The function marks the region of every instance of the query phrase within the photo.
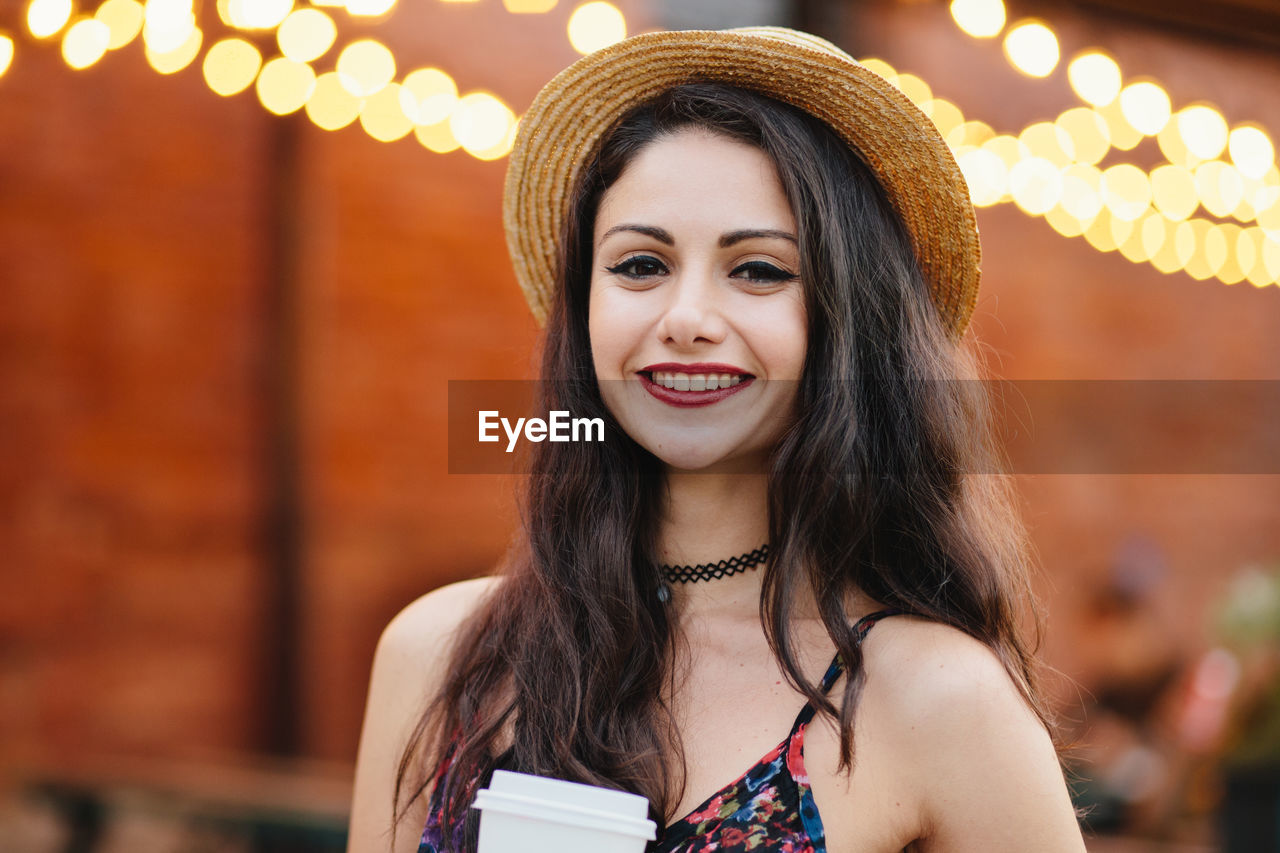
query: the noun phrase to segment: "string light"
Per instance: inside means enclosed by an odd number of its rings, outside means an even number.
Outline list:
[[[305,107],[309,119],[316,125],[324,130],[333,131],[346,127],[357,119],[361,111],[362,101],[347,90],[336,71],[331,71],[320,75],[316,80],[315,87],[311,96],[306,100]]]
[[[1228,126],[1221,113],[1216,109],[1207,105],[1193,105],[1180,110],[1176,118],[1177,131],[1187,151],[1200,160],[1210,160],[1218,157],[1227,146],[1228,138]]]
[[[198,29],[191,0],[147,0],[144,15],[143,38],[150,61],[151,56],[162,57],[188,49],[193,33]],[[169,68],[172,62],[162,59],[161,64]]]
[[[1153,82],[1143,81],[1128,85],[1120,92],[1119,101],[1122,113],[1131,126],[1145,136],[1155,136],[1165,127],[1171,116],[1171,101],[1164,89]]]
[[[901,87],[914,100],[930,98],[917,104],[936,122],[951,129],[945,135],[967,180],[974,205],[982,207],[1011,201],[1029,215],[1038,215],[1063,236],[1084,238],[1098,251],[1117,252],[1133,263],[1148,263],[1165,274],[1193,264],[1199,278],[1217,277],[1226,284],[1246,280],[1261,288],[1277,280],[1267,266],[1280,267],[1280,174],[1273,161],[1264,177],[1247,177],[1234,165],[1218,160],[1203,161],[1185,149],[1178,122],[1169,118],[1157,135],[1163,150],[1176,142],[1184,159],[1204,168],[1198,176],[1191,166],[1170,162],[1147,173],[1133,164],[1115,164],[1103,172],[1096,165],[1112,147],[1110,118],[1122,135],[1121,142],[1131,148],[1144,136],[1125,119],[1118,93],[1103,110],[1083,106],[1066,111],[1053,122],[1036,122],[1016,136],[996,135],[984,123],[965,121],[957,106],[935,97],[925,83],[912,75],[899,73],[882,60],[873,59],[864,64]],[[1205,211],[1216,216],[1232,215],[1244,223],[1256,215],[1259,224],[1215,230],[1211,220],[1187,221],[1198,207],[1205,206],[1200,190],[1202,184],[1209,201]],[[1208,154],[1213,114],[1192,112],[1183,123],[1191,134],[1199,122],[1205,140],[1196,145]],[[1257,141],[1245,135],[1242,146]],[[1263,157],[1268,150],[1257,144]]]
[[[1004,38],[1004,51],[1010,62],[1021,72],[1032,77],[1046,77],[1056,68],[1060,56],[1058,42],[1054,32],[1038,21],[1024,21],[1011,28]]]
[[[327,52],[335,43],[337,35],[337,27],[333,20],[322,11],[312,8],[303,8],[291,12],[282,22],[277,31],[277,41],[283,55],[296,62],[312,62]]]
[[[15,51],[15,46],[11,37],[4,34],[0,34],[0,78],[4,75],[11,66]]]
[[[976,38],[989,38],[998,35],[1003,28],[1006,20],[1006,10],[1002,0],[952,0],[950,7],[951,14],[957,25],[966,33]]]
[[[1271,168],[1274,161],[1274,146],[1267,135],[1261,128],[1246,125],[1237,127],[1230,132],[1228,139],[1228,150],[1233,161],[1242,174],[1251,177],[1262,177]]]
[[[203,34],[199,28],[192,28],[187,34],[185,41],[170,50],[156,50],[150,44],[146,44],[145,55],[149,63],[158,73],[166,75],[177,73],[191,64],[199,53],[202,43]]]
[[[72,15],[73,9],[71,0],[32,0],[28,6],[26,18],[28,29],[32,35],[38,39],[48,38],[60,32],[68,23]]]
[[[396,0],[346,0],[346,8],[349,14],[355,16],[376,17],[389,14],[395,5]]]
[[[262,55],[252,43],[239,38],[227,38],[213,45],[206,54],[202,68],[205,79],[211,90],[224,97],[238,94],[252,85],[262,65]]]
[[[1068,81],[1080,99],[1096,107],[1103,107],[1115,100],[1121,91],[1122,77],[1118,64],[1110,57],[1099,51],[1087,51],[1076,56],[1068,65]]]
[[[515,14],[539,14],[548,12],[556,6],[558,0],[503,0],[504,8],[509,12]]]
[[[350,93],[358,97],[370,97],[394,80],[396,69],[394,56],[388,48],[373,39],[363,39],[352,43],[342,50],[337,60],[336,69],[343,84]]]
[[[1066,67],[1070,86],[1087,106],[1066,110],[1052,121],[1034,122],[1016,135],[998,134],[986,123],[966,118],[959,106],[935,95],[926,81],[872,57],[861,63],[895,85],[930,118],[954,152],[977,207],[1013,203],[1029,215],[1041,216],[1058,232],[1168,273],[1183,270],[1194,277],[1267,286],[1280,279],[1280,178],[1272,142],[1264,129],[1248,123],[1232,128],[1212,104],[1192,104],[1175,113],[1167,93],[1155,81],[1141,80],[1125,85],[1117,62],[1095,49],[1078,54]],[[316,6],[345,7],[350,14],[387,14],[394,0],[319,1],[295,10],[293,0],[217,0],[218,15],[227,23],[243,29],[273,29],[283,55],[264,64],[256,46],[241,39],[225,39],[209,48],[202,66],[207,84],[220,95],[230,96],[254,86],[265,109],[281,115],[303,109],[316,126],[333,131],[357,121],[373,139],[390,142],[412,133],[422,146],[439,154],[461,149],[482,161],[506,156],[514,140],[519,118],[496,96],[486,92],[460,93],[454,80],[440,68],[417,68],[397,83],[395,56],[372,38],[353,42],[338,57],[335,70],[317,76],[309,64],[330,51],[337,37],[337,24]],[[105,0],[91,19],[80,20],[63,35],[64,52],[83,58],[68,46],[93,33],[94,44],[115,50],[143,33],[149,62],[164,74],[186,67],[199,53],[202,38],[190,0]],[[1005,49],[1016,68],[1035,77],[1051,74],[1060,59],[1056,36],[1043,22],[1023,21],[1006,32]],[[567,29],[574,49],[588,53],[626,36],[626,21],[613,4],[589,1],[573,11]],[[958,24],[977,37],[994,37],[1004,29],[1002,0],[956,0],[951,7]],[[1126,151],[1151,135],[1169,162],[1147,172],[1127,162],[1098,168],[1110,150]],[[28,7],[28,28],[53,35],[67,26],[64,0],[32,0]],[[509,13],[537,13],[554,8],[556,0],[503,0]],[[12,61],[14,42],[0,36],[0,75]],[[1191,217],[1198,208],[1219,219],[1234,218],[1239,224]]]
[[[622,40],[626,37],[627,30],[624,16],[612,3],[594,0],[577,7],[570,17],[567,28],[569,40],[574,49],[582,54],[587,54]]]
[[[402,84],[399,95],[403,112],[417,125],[434,125],[448,119],[458,101],[458,91],[455,81],[445,72],[436,68],[416,69],[406,76]]]
[[[61,51],[65,62],[72,68],[78,70],[84,69],[96,63],[107,51],[110,40],[110,30],[104,23],[93,18],[82,18],[65,31],[61,45]]]
[[[360,122],[367,133],[376,140],[383,142],[392,142],[409,134],[413,129],[414,123],[404,112],[401,106],[400,83],[390,82],[375,94],[365,100],[360,112]]]
[[[277,28],[293,10],[294,0],[230,0],[228,9],[231,26],[247,30],[264,30]]]
[[[108,27],[109,35],[108,48],[112,50],[119,49],[132,42],[141,33],[144,20],[144,6],[137,0],[106,0],[95,12],[94,17]]]
[[[256,89],[259,100],[268,111],[278,115],[291,114],[304,106],[315,90],[316,78],[313,70],[308,64],[295,62],[284,57],[276,57],[265,64],[257,77]]]

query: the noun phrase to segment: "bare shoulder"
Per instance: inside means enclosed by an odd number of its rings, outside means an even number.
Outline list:
[[[868,680],[868,694],[874,693],[875,698],[904,716],[904,722],[975,713],[989,708],[992,703],[1025,705],[1013,681],[995,652],[983,642],[952,626],[915,616],[903,615],[879,621],[863,641],[864,663]]]
[[[862,702],[880,737],[885,738],[902,761],[899,767],[919,797],[917,807],[925,834],[911,850],[932,851],[1084,851],[1083,843],[1051,737],[992,648],[957,628],[917,617],[901,616],[880,621],[862,644],[867,682]]]
[[[390,622],[382,633],[375,657],[375,665],[381,655],[395,660],[406,657],[422,662],[425,653],[431,662],[457,629],[465,622],[501,579],[497,577],[480,577],[445,585],[421,596],[402,609]]]
[[[392,806],[400,760],[408,740],[429,699],[441,685],[456,632],[480,606],[501,579],[486,577],[450,584],[423,595],[402,609],[383,630],[375,652],[357,759],[347,853],[386,853],[391,850]],[[396,835],[395,852],[416,850],[420,831],[425,818],[425,798],[417,801],[406,813]]]

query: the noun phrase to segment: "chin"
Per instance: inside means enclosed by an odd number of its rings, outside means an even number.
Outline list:
[[[694,441],[685,435],[670,439],[642,437],[638,442],[662,463],[669,471],[685,473],[730,474],[762,474],[768,471],[768,453],[761,449],[709,445],[706,441]]]

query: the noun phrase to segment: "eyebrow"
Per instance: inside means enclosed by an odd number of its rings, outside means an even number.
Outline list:
[[[622,224],[609,228],[601,238],[602,243],[615,233],[628,232],[634,232],[649,236],[669,246],[675,246],[675,241],[672,235],[664,229],[658,227],[633,224]]]
[[[719,244],[720,248],[726,248],[744,240],[756,238],[766,238],[783,239],[795,244],[799,244],[796,236],[788,232],[774,229],[744,229],[726,233],[720,237]]]
[[[786,240],[794,244],[799,244],[796,236],[786,231],[771,229],[741,229],[723,234],[718,241],[719,247],[726,248],[748,239],[759,238],[769,238]],[[635,224],[621,224],[610,228],[602,235],[601,242],[618,232],[632,232],[649,236],[669,246],[675,246],[675,239],[667,230],[658,227]]]

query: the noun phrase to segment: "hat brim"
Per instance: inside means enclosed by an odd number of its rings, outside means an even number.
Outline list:
[[[717,82],[756,91],[809,112],[832,127],[874,172],[893,207],[904,223],[943,324],[956,337],[963,333],[976,302],[980,272],[980,248],[976,219],[965,181],[952,153],[929,119],[895,87],[823,40],[779,27],[732,31],[670,31],[641,34],[582,57],[546,84],[522,119],[509,159],[504,191],[504,227],[516,275],[538,323],[545,322],[556,284],[557,246],[579,171],[606,131],[625,113],[671,87],[693,82]]]

